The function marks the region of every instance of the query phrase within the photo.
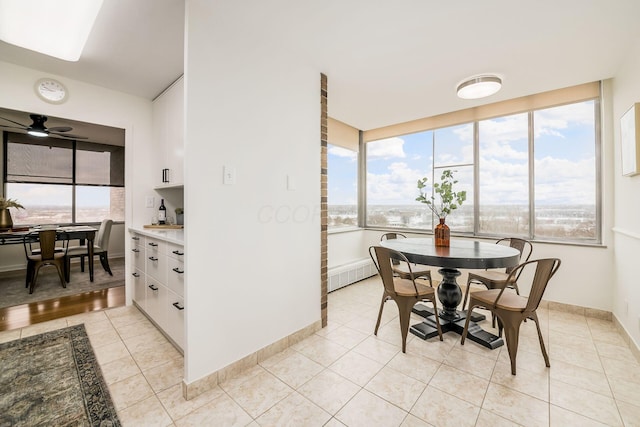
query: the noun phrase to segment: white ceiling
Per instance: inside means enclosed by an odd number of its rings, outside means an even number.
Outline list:
[[[297,0],[241,1],[226,0],[210,4],[253,36],[289,51],[328,76],[330,116],[364,130],[539,92],[612,77],[616,72],[631,44],[640,42],[640,0],[542,0],[523,2],[508,0],[461,0],[446,2],[430,0],[325,0],[321,2],[301,2]],[[2,60],[152,99],[183,73],[184,0],[105,0],[82,57],[77,63],[65,62],[0,42],[0,56]],[[459,100],[455,95],[455,86],[468,76],[492,72],[503,77],[504,85],[500,93],[480,101]]]

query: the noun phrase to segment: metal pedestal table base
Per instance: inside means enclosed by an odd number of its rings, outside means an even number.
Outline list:
[[[484,315],[473,313],[469,326],[467,338],[490,349],[498,348],[504,344],[503,339],[484,330],[475,323],[487,318]],[[425,340],[438,335],[434,317],[432,309],[421,304],[417,304],[412,311],[426,319],[421,323],[410,326],[410,332],[415,335]],[[440,325],[443,333],[451,331],[455,332],[461,335],[463,333],[467,311],[460,311],[456,312],[455,316],[450,316],[441,311],[439,314]]]

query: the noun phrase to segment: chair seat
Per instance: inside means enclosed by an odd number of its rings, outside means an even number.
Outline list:
[[[434,289],[427,285],[418,282],[414,282],[416,286],[414,289],[414,283],[412,280],[395,277],[394,280],[394,289],[397,295],[402,296],[416,296],[416,289],[417,287],[418,293],[417,297],[423,296],[434,295]]]
[[[468,278],[469,281],[473,281],[472,280],[481,282],[490,288],[502,285],[507,284],[508,274],[504,272],[492,270],[486,270],[488,271],[476,272],[470,272]]]
[[[505,291],[500,298],[499,302],[496,307],[499,309],[516,312],[522,312],[525,310],[528,300],[528,298],[518,295],[512,292],[507,292]],[[473,292],[471,298],[481,304],[492,306],[496,300],[501,291],[500,289],[493,289],[489,290]]]
[[[428,266],[417,264],[411,264],[411,271],[405,262],[398,265],[394,265],[392,269],[394,273],[398,275],[402,278],[409,279],[411,273],[414,278],[424,276],[430,276],[430,270]]]
[[[70,246],[67,250],[67,256],[71,257],[81,255],[87,255],[88,253],[88,248],[85,246]],[[98,254],[103,251],[100,247],[96,246],[94,246],[94,254]]]
[[[28,260],[35,262],[41,261],[42,259],[41,255],[39,254],[34,254],[27,256]],[[65,254],[61,252],[55,252],[54,255],[54,260],[60,259],[64,259]]]

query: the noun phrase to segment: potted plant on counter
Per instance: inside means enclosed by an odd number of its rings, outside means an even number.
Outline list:
[[[0,196],[0,231],[5,231],[10,229],[13,227],[13,223],[11,215],[9,208],[24,209],[24,206],[22,205],[14,199],[8,199]]]
[[[184,209],[181,207],[179,207],[175,209],[176,217],[176,224],[179,225],[184,225]]]
[[[466,199],[466,191],[461,191],[457,192],[453,191],[453,187],[458,181],[453,178],[453,171],[448,169],[443,171],[440,179],[440,183],[434,183],[433,190],[439,197],[439,204],[436,200],[434,194],[428,195],[425,191],[426,183],[428,179],[425,177],[418,180],[417,185],[419,191],[419,195],[415,200],[426,204],[430,209],[439,219],[439,223],[434,230],[435,245],[448,247],[450,244],[450,228],[445,224],[446,216],[463,204]]]

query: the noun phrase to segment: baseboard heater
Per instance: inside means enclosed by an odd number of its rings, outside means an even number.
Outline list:
[[[377,271],[373,263],[370,259],[363,259],[357,261],[331,268],[328,272],[328,292],[336,290],[348,285],[370,277],[376,275]]]

